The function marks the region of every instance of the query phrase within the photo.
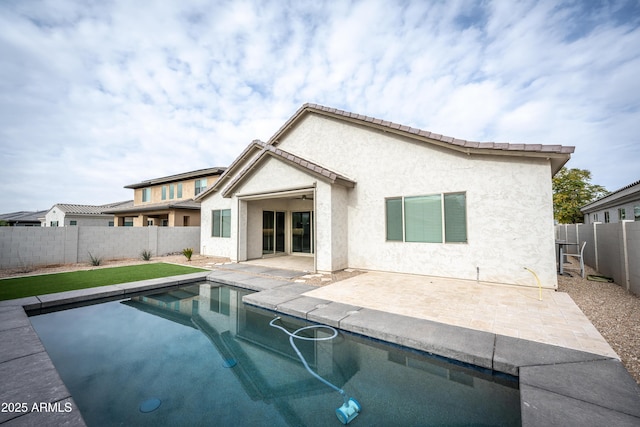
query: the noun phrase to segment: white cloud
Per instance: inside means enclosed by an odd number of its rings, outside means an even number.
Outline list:
[[[0,180],[0,212],[24,209],[45,209],[57,202],[104,203],[131,197],[121,186],[146,179],[199,168],[228,164],[253,138],[268,139],[303,102],[316,102],[465,139],[573,145],[578,146],[570,166],[591,169],[596,182],[613,189],[637,179],[637,144],[640,83],[636,76],[640,67],[636,46],[640,45],[639,6],[631,1],[599,5],[576,2],[529,1],[519,2],[435,2],[407,1],[295,2],[233,1],[147,2],[144,6],[123,0],[100,2],[60,0],[0,3],[0,137],[2,145]]]

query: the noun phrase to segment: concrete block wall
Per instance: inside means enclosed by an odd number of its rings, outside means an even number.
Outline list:
[[[581,243],[587,241],[584,254],[585,263],[603,275],[613,278],[614,282],[637,295],[640,295],[640,222],[624,221],[616,223],[607,223],[560,225],[556,226],[556,238],[562,240]]]
[[[90,261],[89,252],[94,256],[104,259],[138,258],[143,250],[151,250],[154,256],[177,252],[187,247],[193,248],[195,253],[199,253],[200,243],[200,227],[121,227],[79,226],[77,227],[0,227],[0,268],[29,268],[47,265],[66,264]]]
[[[175,252],[180,252],[185,248],[192,248],[195,254],[200,254],[200,226],[196,227],[156,227],[157,229],[156,251],[153,255],[162,255]]]

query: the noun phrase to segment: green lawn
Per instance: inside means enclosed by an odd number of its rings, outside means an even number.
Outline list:
[[[159,263],[150,263],[131,266],[118,267],[53,274],[13,278],[0,280],[0,300],[6,300],[30,296],[47,294],[60,292],[144,280],[193,273],[207,270],[178,265]]]

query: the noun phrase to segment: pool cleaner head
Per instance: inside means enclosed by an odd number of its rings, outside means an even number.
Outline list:
[[[336,415],[340,422],[345,425],[352,421],[359,413],[361,411],[361,407],[358,401],[353,398],[349,398],[342,406],[336,409]]]
[[[281,318],[276,316],[268,325],[281,330],[288,335],[290,344],[295,351],[301,361],[308,372],[317,379],[339,393],[343,398],[344,402],[342,406],[336,409],[336,417],[345,425],[352,421],[358,415],[361,410],[361,406],[356,399],[348,397],[345,391],[322,377],[312,370],[309,366],[305,358],[295,344],[295,339],[307,341],[321,341],[330,340],[334,338],[338,335],[338,331],[332,327],[324,325],[313,325],[300,328],[293,332],[290,332],[283,327],[275,324]],[[328,329],[333,333],[329,336],[325,337],[306,337],[297,334],[308,329]]]

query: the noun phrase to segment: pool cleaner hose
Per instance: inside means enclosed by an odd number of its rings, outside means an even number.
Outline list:
[[[323,383],[338,392],[343,398],[343,402],[342,406],[336,409],[336,416],[345,425],[354,419],[361,411],[361,407],[358,401],[353,398],[349,398],[344,390],[331,383],[319,375],[310,368],[306,360],[295,344],[295,339],[310,341],[322,341],[331,340],[338,336],[338,331],[332,327],[324,325],[314,325],[303,327],[291,332],[282,326],[274,324],[281,319],[279,316],[270,321],[269,325],[282,331],[288,335],[290,344],[303,364],[305,368],[310,374]],[[331,335],[326,337],[306,337],[298,335],[300,332],[311,329],[326,329],[331,331]]]

